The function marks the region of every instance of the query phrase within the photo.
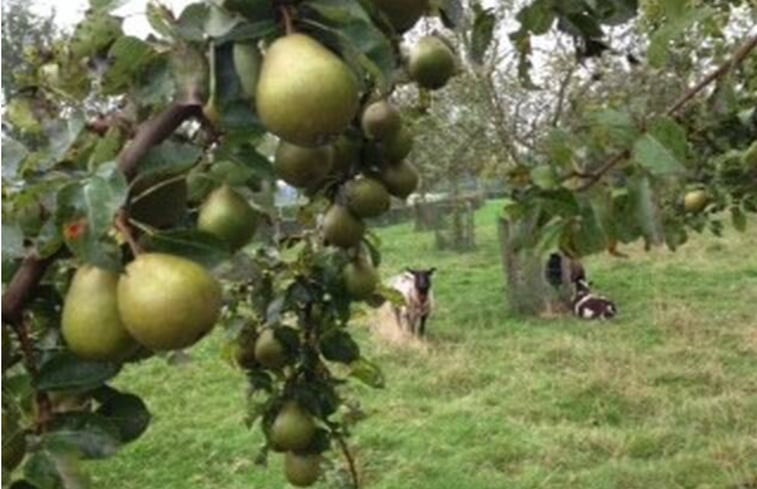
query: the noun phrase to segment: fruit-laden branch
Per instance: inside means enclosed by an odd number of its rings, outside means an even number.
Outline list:
[[[757,34],[748,39],[734,52],[730,58],[715,70],[709,74],[679,97],[664,113],[666,116],[673,116],[681,109],[704,88],[714,81],[722,77],[739,64],[757,47]],[[627,150],[615,155],[597,170],[587,177],[588,181],[581,185],[576,191],[584,191],[592,186],[605,174],[618,164],[626,159],[630,156],[630,152]]]
[[[133,139],[121,152],[118,158],[118,167],[128,179],[132,179],[136,173],[138,163],[151,147],[160,143],[168,137],[185,121],[194,117],[202,117],[202,107],[196,104],[182,104],[174,103],[153,118],[147,120],[139,126]],[[21,323],[23,308],[42,278],[47,268],[58,256],[57,254],[46,258],[41,258],[33,251],[23,261],[21,265],[14,275],[2,297],[2,322],[17,325]]]

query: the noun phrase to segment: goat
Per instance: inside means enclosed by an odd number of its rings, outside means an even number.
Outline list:
[[[406,301],[404,306],[392,305],[397,323],[401,328],[404,322],[410,332],[419,336],[424,336],[426,323],[434,307],[434,298],[431,289],[431,277],[436,269],[432,268],[425,270],[416,270],[408,268],[406,272],[391,279],[390,286],[400,292]]]
[[[586,319],[609,319],[614,317],[617,313],[617,309],[615,304],[607,298],[593,294],[589,287],[589,282],[584,278],[580,278],[574,282],[575,292],[572,302],[572,309],[575,316]]]

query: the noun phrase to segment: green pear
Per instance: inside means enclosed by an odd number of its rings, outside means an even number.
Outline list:
[[[350,212],[356,216],[364,218],[372,217],[376,217],[387,211],[390,207],[390,196],[384,184],[374,178],[367,177],[350,181],[345,186],[346,205]]]
[[[262,122],[270,132],[291,143],[303,146],[318,146],[328,143],[345,130],[358,111],[359,99],[357,79],[349,67],[335,54],[307,35],[296,33],[279,38],[270,45],[264,56],[256,94],[257,112]]]
[[[294,401],[290,401],[285,403],[275,418],[270,428],[270,439],[271,443],[276,449],[284,451],[291,450],[303,450],[311,443],[316,431],[316,426],[311,415]]]
[[[257,338],[254,345],[254,356],[258,363],[267,368],[275,370],[279,369],[285,365],[287,360],[286,353],[284,346],[275,336],[273,329],[267,327]]]
[[[137,344],[129,334],[119,315],[117,300],[117,287],[119,277],[117,273],[88,265],[83,265],[76,270],[65,298],[61,318],[61,332],[70,350],[80,358],[96,361],[120,361],[136,349]]]
[[[385,160],[389,162],[397,162],[406,158],[412,149],[413,143],[413,137],[409,129],[403,126],[398,132],[383,143],[382,148],[382,155]]]
[[[273,166],[277,175],[288,184],[300,188],[311,188],[316,184],[323,180],[332,168],[333,154],[333,149],[331,145],[327,145],[316,147],[304,147],[292,144],[282,140],[279,144],[275,153]]]
[[[229,186],[224,184],[211,193],[201,207],[199,212],[197,224],[198,229],[214,235],[226,242],[235,250],[240,248],[249,242],[254,234],[258,223],[258,215],[246,200]]]
[[[352,215],[344,206],[337,204],[333,204],[326,212],[323,219],[322,226],[323,234],[326,241],[333,245],[344,248],[348,248],[357,245],[360,241],[365,231],[365,224],[358,218]]]
[[[386,187],[389,193],[401,199],[407,198],[410,194],[416,190],[419,182],[419,175],[414,166],[406,162],[402,161],[398,163],[390,163],[382,166],[379,177]]]
[[[361,117],[361,126],[364,134],[369,138],[377,140],[384,140],[393,136],[399,131],[402,125],[402,121],[399,111],[391,104],[385,100],[380,100],[370,104],[365,109]]]
[[[379,282],[379,274],[375,268],[369,260],[363,258],[359,258],[348,263],[343,270],[343,277],[346,289],[351,296],[356,299],[361,300],[368,298],[374,293]]]
[[[433,90],[441,88],[445,86],[450,77],[456,72],[456,58],[452,51],[445,42],[435,36],[425,36],[419,40],[411,51],[408,64],[408,70],[412,79],[422,87]]]
[[[303,487],[312,486],[320,476],[321,472],[321,466],[322,457],[318,454],[306,454],[291,452],[286,452],[284,459],[284,469],[287,480],[293,485],[299,487]]]
[[[192,345],[212,329],[220,314],[222,303],[222,292],[220,284],[203,266],[182,257],[159,253],[143,253],[128,264],[118,283],[117,292],[119,313],[127,330],[139,343],[155,351],[179,349]]]

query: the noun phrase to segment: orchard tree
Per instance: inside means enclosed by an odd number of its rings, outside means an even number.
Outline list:
[[[753,27],[757,11],[742,1],[698,2],[660,0],[637,5],[636,1],[562,2],[533,1],[517,12],[518,29],[508,29],[504,24],[510,17],[506,6],[488,9],[472,4],[473,20],[460,33],[472,71],[487,94],[489,123],[501,147],[493,169],[504,178],[510,189],[500,223],[502,251],[513,309],[531,312],[541,311],[552,296],[543,279],[543,254],[557,248],[573,260],[603,251],[622,256],[621,245],[642,239],[648,247],[665,243],[672,251],[683,244],[691,231],[721,233],[726,218],[740,231],[747,225],[746,213],[757,211],[757,175],[754,168],[757,111],[757,56],[753,55],[757,40]],[[511,44],[503,42],[503,31],[508,32]],[[531,62],[539,64],[540,71],[531,70]]]
[[[32,68],[19,77],[5,116],[3,139],[3,407],[3,483],[16,488],[82,487],[85,479],[78,461],[108,457],[143,434],[150,422],[149,401],[109,385],[124,365],[192,347],[220,324],[233,340],[224,348],[248,381],[247,425],[260,427],[266,441],[261,453],[282,452],[286,478],[296,486],[310,486],[320,477],[322,456],[334,447],[345,454],[355,487],[359,477],[346,441],[355,418],[339,387],[352,378],[378,388],[385,382],[379,367],[364,357],[348,328],[353,308],[361,301],[375,306],[398,297],[380,285],[378,239],[363,222],[388,210],[390,195],[404,199],[418,186],[418,172],[407,160],[413,142],[396,107],[387,99],[398,84],[414,83],[428,91],[441,90],[456,71],[454,53],[435,35],[407,43],[402,36],[424,16],[441,16],[446,27],[453,28],[463,12],[457,1],[233,0],[191,3],[178,15],[156,2],[147,3],[146,14],[154,33],[145,40],[125,34],[113,11],[121,1],[92,0],[85,18],[72,33],[46,47],[44,56],[25,50],[23,62]],[[251,241],[263,224],[276,218],[269,200],[256,195],[280,178],[308,196],[298,215],[300,233]],[[262,155],[272,140],[277,144],[271,160]]]

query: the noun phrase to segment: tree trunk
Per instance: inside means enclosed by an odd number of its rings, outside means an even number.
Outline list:
[[[558,292],[546,282],[544,272],[545,258],[531,248],[517,245],[518,237],[528,233],[534,223],[527,220],[513,222],[500,218],[498,222],[498,234],[500,246],[500,253],[504,276],[507,284],[506,297],[512,311],[518,314],[534,315],[553,314],[565,311],[565,304]]]

